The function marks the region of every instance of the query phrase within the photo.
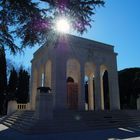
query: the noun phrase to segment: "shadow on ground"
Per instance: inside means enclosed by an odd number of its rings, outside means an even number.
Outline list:
[[[37,139],[42,140],[120,140],[132,138],[139,137],[138,139],[140,139],[140,127],[129,127],[125,128],[107,129],[94,131],[78,132],[59,133],[55,133],[40,135],[25,135],[7,127],[1,124],[0,125],[0,140],[39,140]]]

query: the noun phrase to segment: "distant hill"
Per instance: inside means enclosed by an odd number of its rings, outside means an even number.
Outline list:
[[[140,68],[128,68],[123,70],[122,70],[118,72],[119,84],[120,96],[121,108],[124,109],[136,109],[136,100],[138,96],[139,94],[140,96]]]

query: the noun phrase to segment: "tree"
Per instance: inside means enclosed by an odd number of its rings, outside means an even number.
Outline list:
[[[18,76],[16,71],[14,67],[10,72],[10,75],[8,85],[8,91],[7,89],[8,95],[8,100],[16,100],[16,94],[18,83]]]
[[[15,64],[14,60],[12,60],[9,58],[6,59],[7,69],[7,78],[9,78],[11,73],[11,70],[14,69],[12,68],[17,69],[17,65],[19,64]]]
[[[82,34],[82,33],[86,31],[88,26],[92,27],[91,26],[92,17],[95,13],[96,6],[103,6],[105,2],[103,1],[105,0],[64,0],[66,1],[60,0],[40,0],[36,1],[30,0],[1,0],[0,3],[0,47],[8,47],[13,53],[17,53],[15,52],[21,48],[16,45],[16,44],[14,40],[15,37],[19,37],[21,40],[22,47],[31,46],[32,46],[37,43],[41,44],[46,43],[47,39],[48,41],[48,37],[53,31],[55,22],[58,17],[68,17],[72,26],[77,32]],[[47,6],[40,6],[40,4],[45,5]]]
[[[140,95],[140,71],[138,72],[136,72],[135,77],[133,83],[134,94],[135,98],[138,98]]]
[[[120,98],[121,108],[124,109],[122,108],[127,109],[125,108],[130,109],[136,109],[136,101],[137,97],[140,92],[140,90],[139,86],[140,88],[139,84],[140,86],[139,76],[138,76],[140,72],[140,68],[128,68],[130,69],[126,69],[119,71],[119,84],[120,94]]]
[[[25,69],[24,71],[22,67],[19,72],[18,85],[17,93],[16,98],[17,96],[17,102],[20,103],[25,103],[29,102],[29,79],[30,77],[27,71]]]
[[[7,86],[7,80],[6,69],[6,65],[5,52],[3,47],[1,48],[0,49],[0,114],[4,114],[5,112],[5,107],[4,109],[5,103],[6,92]]]

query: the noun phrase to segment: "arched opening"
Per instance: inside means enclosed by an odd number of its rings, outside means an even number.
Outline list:
[[[74,79],[70,77],[67,78],[67,83],[74,83]]]
[[[95,93],[94,78],[94,70],[95,66],[91,63],[87,62],[85,65],[85,110],[94,110],[95,108]]]
[[[100,70],[101,74],[100,77],[101,75],[101,105],[103,110],[109,110],[110,108],[110,99],[109,95],[110,97],[109,93],[109,89],[108,74],[107,67],[103,65],[101,67],[101,72]]]
[[[45,84],[46,87],[50,87],[51,89],[52,84],[51,86],[52,81],[51,83],[52,77],[52,62],[49,60],[48,60],[45,66],[45,76],[44,80]]]
[[[88,78],[89,77],[85,76],[85,80],[84,83],[85,81],[84,87],[85,85],[85,110],[88,110],[89,109],[89,105],[87,104],[89,104],[88,95]]]
[[[45,77],[44,71],[41,75],[41,86],[44,87],[44,83]]]
[[[74,59],[71,59],[67,61],[67,82],[66,80],[67,84],[67,100],[68,108],[71,109],[78,109],[78,99],[79,95],[80,77],[80,65],[78,61]]]

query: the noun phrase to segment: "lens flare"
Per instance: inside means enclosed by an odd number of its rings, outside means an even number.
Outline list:
[[[68,33],[70,29],[70,25],[68,20],[64,18],[60,19],[59,18],[56,22],[56,30],[59,32],[64,33]]]

